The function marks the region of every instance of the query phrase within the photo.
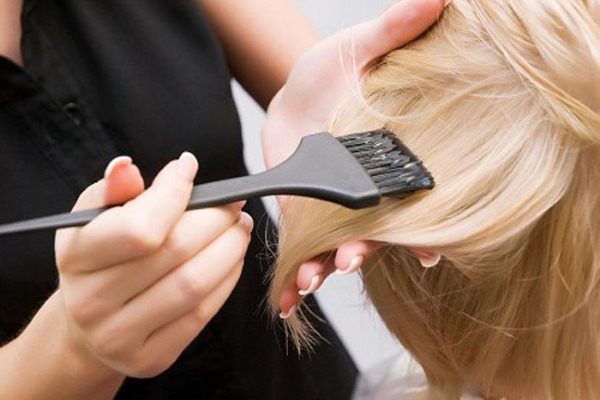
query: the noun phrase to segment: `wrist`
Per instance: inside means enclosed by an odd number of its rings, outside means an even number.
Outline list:
[[[124,376],[109,368],[99,360],[77,339],[69,325],[58,290],[46,302],[20,336],[0,350],[0,373],[3,377],[3,381],[0,385],[0,398],[52,399],[112,399],[123,381]]]
[[[93,353],[84,343],[81,336],[71,324],[64,310],[60,289],[54,293],[43,307],[49,306],[50,310],[49,315],[54,314],[54,319],[56,326],[57,344],[56,353],[57,357],[65,358],[65,366],[70,373],[83,376],[90,377],[99,384],[114,382],[118,382],[119,387],[125,376],[106,365],[97,357]]]

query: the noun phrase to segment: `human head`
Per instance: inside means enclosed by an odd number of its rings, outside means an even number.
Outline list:
[[[388,327],[421,364],[439,398],[455,398],[466,385],[477,384],[486,395],[511,395],[529,398],[600,398],[600,248],[600,5],[598,0],[454,0],[436,26],[409,46],[386,55],[362,82],[362,95],[343,105],[329,127],[336,136],[386,126],[420,157],[436,179],[436,189],[401,200],[386,199],[376,208],[354,211],[315,200],[290,199],[281,232],[279,256],[272,283],[271,302],[276,308],[278,297],[301,263],[351,240],[373,240],[384,244],[362,271],[366,292]],[[409,247],[439,252],[443,259],[436,268],[423,269]],[[287,320],[297,345],[311,341],[300,313]]]

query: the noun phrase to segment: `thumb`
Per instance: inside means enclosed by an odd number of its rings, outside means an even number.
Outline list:
[[[143,179],[139,170],[133,163],[131,158],[126,156],[121,156],[112,160],[107,167],[103,179],[91,185],[83,191],[72,210],[74,211],[110,205],[122,204],[138,196],[144,189],[144,184]]]
[[[444,8],[451,1],[435,0],[403,0],[391,7],[379,18],[355,26],[351,32],[357,67],[362,68],[370,67],[375,60],[396,49],[405,45],[417,37],[437,21]]]

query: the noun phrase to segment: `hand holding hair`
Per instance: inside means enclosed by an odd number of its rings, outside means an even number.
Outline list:
[[[322,41],[306,53],[294,67],[287,82],[269,105],[266,122],[263,131],[263,149],[266,167],[271,168],[289,157],[304,135],[323,130],[338,106],[353,95],[359,86],[360,80],[380,57],[395,49],[403,46],[420,35],[438,19],[448,1],[434,0],[404,0],[390,8],[378,18],[355,26],[340,32]],[[307,263],[299,269],[297,283],[285,291],[280,302],[283,317],[288,316],[304,295],[316,291],[328,275],[336,271],[355,271],[378,247],[376,243],[353,242],[339,247],[335,254],[324,255]],[[285,217],[285,208],[282,204],[282,212]]]
[[[398,201],[392,199],[370,209],[351,211],[325,202],[296,198],[286,200],[278,244],[278,258],[273,270],[269,305],[274,316],[293,303],[292,288],[313,291],[323,280],[318,264],[338,259],[348,241],[370,240],[383,244],[374,257],[364,260],[361,278],[365,294],[386,325],[422,368],[428,385],[395,384],[376,389],[384,398],[400,398],[417,393],[425,397],[458,398],[470,393],[480,398],[507,398],[600,399],[599,285],[600,263],[600,91],[595,90],[600,74],[600,1],[568,0],[513,1],[509,0],[453,0],[451,8],[428,33],[404,48],[390,52],[362,79],[359,96],[344,103],[332,118],[330,132],[336,135],[374,125],[385,127],[417,153],[436,180],[435,190]],[[311,349],[318,341],[320,327],[310,316],[311,309],[302,307],[296,313],[284,312],[286,330],[299,352]]]
[[[294,66],[286,83],[269,104],[266,122],[262,132],[264,157],[267,168],[271,168],[289,157],[297,147],[301,138],[307,134],[322,131],[336,110],[343,102],[356,94],[360,81],[378,59],[393,50],[402,47],[416,38],[436,22],[442,12],[446,2],[442,0],[404,0],[397,3],[376,19],[353,26],[323,40],[307,51]]]

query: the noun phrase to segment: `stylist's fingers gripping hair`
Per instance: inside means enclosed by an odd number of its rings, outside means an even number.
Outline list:
[[[347,275],[352,274],[358,271],[366,260],[374,256],[381,245],[371,241],[357,240],[343,243],[334,251],[327,254],[323,254],[302,264],[298,269],[296,273],[296,279],[291,281],[283,288],[279,300],[280,316],[283,320],[289,318],[296,310],[304,297],[317,291],[323,284],[328,277],[333,274],[342,275]]]
[[[440,16],[444,7],[449,4],[451,0],[402,0],[388,9],[380,17],[353,27],[349,32],[353,50],[354,62],[362,74],[378,60],[388,53],[405,45],[415,39],[430,27]]]
[[[311,133],[324,131],[332,116],[343,102],[356,95],[359,82],[376,62],[388,53],[409,43],[423,33],[438,20],[449,0],[402,0],[390,7],[379,17],[341,31],[323,40],[307,51],[298,61],[291,72],[287,82],[270,103],[265,123],[263,127],[263,154],[266,167],[271,168],[288,158],[297,147],[302,137]]]

